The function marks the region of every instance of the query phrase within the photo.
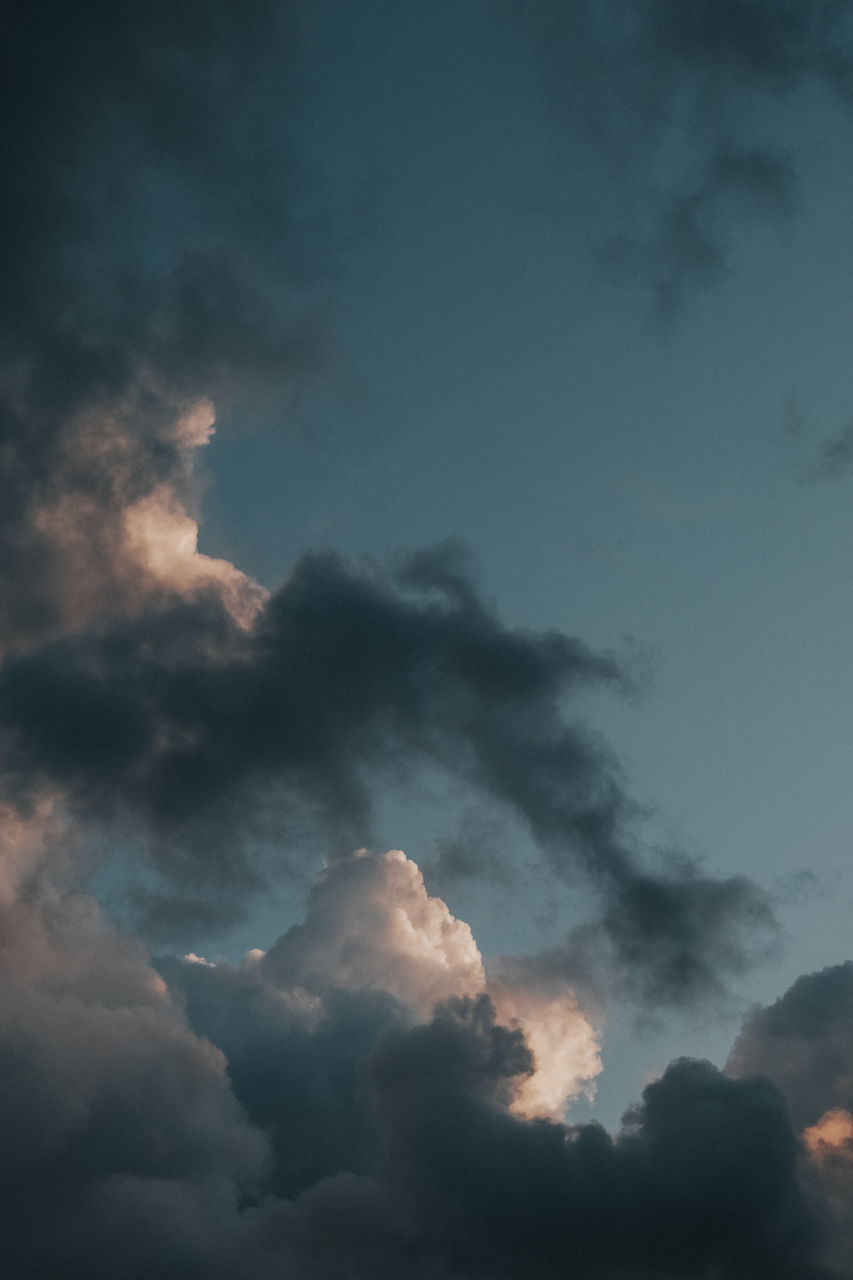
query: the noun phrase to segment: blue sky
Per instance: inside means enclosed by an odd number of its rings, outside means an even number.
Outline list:
[[[590,1280],[667,1274],[810,1280],[850,1277],[850,938],[853,720],[853,384],[849,348],[853,303],[853,10],[831,0],[438,1],[334,0],[191,5],[156,2],[141,12],[124,3],[16,12],[1,97],[9,128],[9,200],[0,220],[0,337],[0,875],[0,1061],[12,1064],[0,1100],[17,1215],[0,1242],[24,1279],[90,1265],[113,1280],[314,1276],[554,1275],[571,1255]]]
[[[643,687],[635,698],[595,694],[584,714],[621,757],[631,793],[649,808],[646,839],[687,849],[717,875],[746,871],[776,896],[785,934],[773,962],[743,977],[724,1029],[705,1034],[702,1045],[724,1044],[746,1001],[772,998],[799,972],[845,958],[852,898],[848,874],[851,614],[847,581],[852,520],[848,477],[820,474],[822,445],[838,435],[849,417],[850,201],[849,121],[844,105],[809,87],[755,104],[745,123],[790,151],[799,178],[793,211],[776,217],[734,218],[726,231],[725,267],[705,288],[689,287],[674,315],[658,318],[644,281],[613,283],[596,239],[601,220],[623,216],[620,176],[593,172],[567,105],[553,91],[541,49],[510,21],[470,4],[448,13],[377,5],[322,32],[316,45],[326,79],[311,89],[308,138],[310,160],[365,220],[335,289],[335,362],[333,375],[282,420],[271,413],[241,431],[239,408],[210,444],[201,543],[275,585],[300,553],[318,545],[379,559],[454,536],[471,548],[485,595],[513,627],[558,629],[629,657]],[[381,835],[421,860],[448,824],[442,808],[400,800]],[[457,890],[478,936],[495,950],[537,945],[538,917],[526,944],[517,912],[506,941],[494,903],[469,885]]]

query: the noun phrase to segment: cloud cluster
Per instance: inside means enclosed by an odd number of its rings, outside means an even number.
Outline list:
[[[343,853],[371,842],[375,795],[425,764],[450,772],[496,810],[521,819],[558,875],[587,882],[599,901],[599,960],[643,998],[681,1001],[714,989],[755,956],[757,938],[773,934],[772,912],[760,892],[744,878],[714,881],[685,859],[662,861],[635,848],[633,808],[614,761],[593,735],[566,714],[571,694],[592,684],[622,684],[619,663],[562,634],[510,631],[480,597],[460,550],[452,545],[410,556],[393,575],[327,552],[309,555],[272,592],[197,548],[198,455],[210,436],[215,413],[260,386],[284,399],[322,361],[310,301],[317,257],[332,257],[320,205],[291,136],[298,106],[299,48],[311,21],[303,6],[254,0],[239,13],[211,0],[201,18],[193,5],[95,6],[70,16],[62,5],[19,7],[3,55],[14,185],[0,233],[8,284],[0,309],[4,354],[0,377],[0,538],[0,801],[25,819],[51,805],[94,847],[142,848],[149,869],[136,889],[137,908],[160,933],[227,923],[276,871],[312,842]],[[733,181],[739,165],[730,155],[721,166]]]
[[[660,859],[638,847],[631,803],[611,755],[568,711],[575,692],[625,682],[618,661],[562,634],[510,630],[479,595],[464,556],[453,544],[405,558],[392,573],[327,552],[305,556],[273,591],[197,548],[197,454],[233,398],[271,389],[284,405],[325,360],[324,330],[316,306],[323,219],[291,138],[303,6],[293,3],[147,3],[14,5],[0,55],[9,197],[0,208],[0,542],[0,1248],[7,1271],[21,1280],[83,1275],[98,1280],[226,1280],[538,1277],[820,1280],[824,1275],[819,1206],[840,1240],[851,1101],[843,1073],[846,970],[807,988],[815,1034],[796,1032],[794,993],[748,1024],[727,1076],[705,1063],[677,1061],[648,1089],[617,1135],[563,1121],[566,1102],[590,1089],[600,1066],[597,1030],[571,980],[594,964],[633,996],[654,1002],[696,1000],[748,962],[774,921],[765,897],[746,879],[713,880],[685,858]],[[493,810],[522,820],[552,871],[591,890],[598,914],[563,946],[488,973],[472,935],[401,853],[348,855],[370,841],[375,796],[424,765],[445,770]],[[147,868],[138,901],[161,928],[227,919],[318,832],[331,854],[299,925],[237,967],[190,957],[153,963],[143,944],[106,923],[80,885],[117,842]],[[808,75],[844,88],[845,62],[827,57],[837,6],[817,6],[814,29],[796,4],[776,10],[795,38],[772,43],[769,6],[726,5],[749,22],[733,47],[702,5],[688,40],[681,9],[651,4],[637,8],[629,33],[692,76],[698,38],[713,103],[732,67],[774,90]],[[660,304],[670,305],[686,269],[712,271],[721,208],[787,199],[787,168],[766,151],[745,151],[716,126],[666,237],[655,221],[650,241]],[[766,1043],[797,1039],[809,1073],[781,1075]],[[572,9],[586,42],[600,20],[581,4]]]
[[[25,1277],[51,1275],[59,1265],[70,1274],[140,1276],[151,1271],[175,1277],[198,1273],[186,1265],[195,1218],[214,1217],[223,1207],[231,1211],[265,1177],[268,1163],[267,1139],[250,1125],[230,1089],[223,1053],[193,1033],[139,944],[104,925],[94,901],[78,896],[20,900],[0,907],[0,1122],[4,1136],[0,1170],[3,1206],[0,1223],[4,1260],[11,1273]]]
[[[425,762],[449,770],[480,794],[518,814],[555,870],[570,879],[581,873],[604,902],[600,931],[618,971],[657,998],[680,1000],[717,986],[720,974],[744,966],[762,932],[772,933],[772,913],[760,891],[746,879],[711,880],[684,858],[656,867],[632,847],[632,809],[615,764],[586,730],[565,718],[563,702],[576,688],[622,679],[618,663],[563,635],[510,632],[479,599],[455,547],[413,556],[394,579],[330,553],[307,555],[268,599],[221,564],[180,548],[156,581],[171,584],[160,605],[120,618],[110,627],[75,635],[9,658],[0,669],[0,728],[9,747],[3,780],[9,801],[32,804],[34,796],[58,791],[86,822],[131,823],[136,834],[147,832],[159,868],[171,883],[221,900],[224,887],[234,902],[264,874],[251,841],[237,835],[257,815],[279,814],[281,825],[324,830],[333,848],[370,844],[373,797],[379,787]]]
[[[848,1274],[853,1245],[853,1101],[853,963],[849,962],[800,977],[773,1005],[755,1010],[747,1017],[726,1068],[736,1076],[759,1072],[783,1091],[796,1129],[801,1132],[809,1158],[808,1171],[814,1194],[828,1220],[833,1244],[830,1256],[840,1275]]]
[[[186,447],[193,442],[200,397],[215,397],[221,408],[239,392],[275,388],[282,404],[326,358],[317,308],[321,240],[329,260],[334,256],[333,236],[321,232],[320,202],[288,130],[296,103],[300,6],[252,0],[237,14],[226,4],[152,3],[142,11],[123,0],[116,5],[13,4],[2,52],[0,107],[5,123],[4,168],[8,180],[0,213],[0,345],[0,490],[0,532],[5,550],[0,571],[0,636],[4,650],[84,624],[111,599],[121,608],[129,582],[117,548],[145,523],[163,525],[173,507],[170,488],[186,486]]]
[[[266,953],[250,952],[240,967],[190,958],[151,965],[142,946],[105,926],[93,902],[76,894],[19,901],[0,914],[3,997],[0,1030],[3,1206],[0,1239],[9,1268],[26,1280],[54,1275],[58,1258],[68,1273],[136,1280],[153,1272],[177,1280],[271,1277],[291,1271],[307,1277],[558,1276],[571,1267],[578,1275],[646,1280],[656,1275],[821,1278],[819,1226],[798,1173],[798,1148],[781,1095],[768,1080],[727,1078],[706,1063],[680,1061],[649,1087],[615,1138],[596,1125],[567,1125],[515,1107],[529,1083],[555,1066],[535,1031],[535,993],[516,989],[509,1015],[505,987],[491,997],[471,931],[426,893],[416,868],[403,855],[360,855],[325,869],[304,919]],[[591,1028],[576,1005],[561,1034],[597,1071]],[[438,1002],[429,1009],[422,995],[431,988]],[[582,1081],[563,1081],[567,1094]]]

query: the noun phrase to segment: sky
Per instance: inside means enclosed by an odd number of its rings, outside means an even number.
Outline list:
[[[853,641],[849,554],[853,531],[853,239],[853,6],[845,0],[433,0],[281,0],[66,4],[13,5],[3,46],[4,190],[0,217],[0,1244],[16,1278],[401,1280],[849,1280],[853,1273],[853,960],[849,947]]]

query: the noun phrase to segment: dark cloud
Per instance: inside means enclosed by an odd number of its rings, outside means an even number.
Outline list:
[[[165,481],[187,488],[186,466],[173,424],[201,396],[216,397],[222,412],[237,394],[264,391],[277,416],[326,359],[327,337],[318,285],[336,257],[331,225],[292,136],[304,8],[253,0],[237,11],[214,0],[199,5],[156,2],[141,9],[129,3],[11,5],[0,74],[5,187],[0,216],[0,343],[0,531],[5,549],[0,577],[0,633],[3,649],[80,623],[96,609],[120,608],[130,589],[121,557],[121,510]]]
[[[777,92],[791,87],[807,76],[827,83],[847,97],[853,84],[853,54],[850,4],[845,0],[818,0],[818,4],[800,0],[696,0],[684,6],[673,0],[653,0],[640,6],[646,11],[647,27],[664,52],[679,62],[716,76],[767,86]]]
[[[183,992],[192,1026],[226,1048],[235,1093],[255,1121],[271,1129],[277,1172],[302,1192],[289,1207],[267,1199],[258,1225],[268,1245],[288,1258],[305,1254],[303,1274],[331,1276],[343,1256],[355,1275],[548,1277],[559,1274],[631,1280],[661,1276],[823,1277],[823,1240],[813,1186],[801,1182],[798,1145],[783,1096],[766,1078],[728,1079],[707,1062],[675,1062],[628,1113],[615,1138],[598,1126],[522,1121],[507,1111],[535,1064],[521,1028],[501,1024],[487,994],[442,1000],[428,1020],[411,1025],[411,1009],[374,991],[341,991],[335,983],[353,981],[348,961],[354,939],[345,926],[326,976],[311,978],[311,939],[298,928],[287,935],[288,969],[273,952],[238,969],[169,962],[161,969]],[[353,874],[373,876],[382,860],[350,863]],[[336,871],[332,879],[351,901],[352,879]],[[305,923],[330,938],[328,927],[313,910]],[[357,906],[349,928],[369,929]],[[382,953],[385,924],[378,920],[377,953]],[[322,1012],[310,1004],[322,990]]]
[[[7,196],[0,209],[0,541],[0,1126],[0,1250],[10,1276],[99,1280],[221,1280],[547,1277],[816,1280],[818,1237],[797,1173],[797,1147],[780,1094],[768,1080],[726,1078],[706,1064],[679,1062],[648,1090],[620,1133],[521,1118],[526,1088],[553,1067],[542,1029],[553,984],[577,1083],[591,1078],[594,1030],[565,984],[575,965],[601,962],[632,995],[657,1001],[695,999],[745,964],[772,917],[762,894],[744,878],[714,881],[686,859],[642,853],[634,833],[637,813],[610,752],[566,711],[572,694],[593,684],[624,686],[620,663],[562,634],[511,631],[482,600],[458,547],[416,553],[388,574],[329,553],[305,556],[273,593],[195,549],[196,456],[218,411],[254,394],[285,405],[326,360],[327,329],[321,296],[335,235],[292,137],[301,88],[299,46],[309,9],[296,3],[198,4],[12,5],[0,59]],[[96,905],[75,891],[103,849],[117,844],[147,867],[136,895],[149,918],[174,931],[197,919],[222,923],[318,833],[333,855],[370,839],[376,794],[424,765],[445,770],[494,810],[523,820],[554,873],[592,887],[602,914],[562,948],[504,973],[490,990],[470,931],[424,890],[405,857],[332,859],[301,924],[238,968],[189,958],[153,967],[144,946],[103,923]],[[680,237],[668,266],[652,200],[650,232],[659,301],[677,300],[679,271],[704,281],[720,266],[727,226],[743,208],[782,208],[790,192],[786,160],[766,147],[735,147],[721,124],[666,204]],[[678,16],[661,5],[646,14],[640,40],[687,66]],[[577,6],[575,18],[609,56],[592,8]],[[814,54],[802,73],[842,83]],[[639,115],[642,131],[662,109],[652,95]]]
[[[761,1073],[776,1083],[788,1100],[795,1124],[800,1128],[815,1124],[824,1112],[837,1108],[853,1109],[853,963],[849,962],[800,977],[786,993],[770,1006],[757,1009],[748,1016],[732,1052],[727,1069],[736,1074]]]
[[[647,232],[639,237],[629,231],[616,235],[602,245],[598,253],[606,274],[621,285],[639,282],[650,290],[657,316],[670,320],[692,294],[715,283],[727,271],[731,251],[732,229],[743,216],[779,215],[791,211],[796,180],[789,157],[768,147],[747,149],[722,142],[714,153],[708,157],[701,174],[689,189],[664,196]]]
[[[229,1076],[235,1093],[253,1124],[270,1136],[275,1161],[267,1185],[279,1195],[293,1197],[323,1178],[343,1173],[362,1175],[371,1171],[375,1159],[376,1131],[368,1103],[366,1069],[376,1048],[391,1026],[407,1023],[408,1017],[391,996],[381,993],[339,991],[327,995],[323,1008],[314,1014],[309,999],[283,999],[279,988],[271,988],[245,969],[161,960],[159,970],[183,999],[189,1021],[197,1033],[213,1041],[227,1055]]]
[[[853,460],[853,420],[844,422],[832,432],[820,438],[821,433],[816,422],[809,421],[803,410],[796,388],[792,388],[785,400],[783,410],[782,431],[789,445],[795,452],[792,458],[792,466],[799,481],[806,484],[811,484],[834,480],[849,473]]]
[[[614,1138],[598,1126],[521,1119],[511,1110],[530,1079],[550,1065],[516,1018],[503,1022],[488,994],[471,992],[471,934],[423,889],[417,869],[400,855],[360,856],[326,869],[303,921],[266,953],[250,953],[240,968],[191,958],[151,966],[144,948],[103,925],[93,901],[73,895],[24,898],[1,908],[0,1105],[4,1132],[0,1245],[11,1272],[25,1280],[42,1280],[56,1272],[114,1280],[139,1280],[153,1273],[175,1280],[238,1280],[292,1273],[316,1280],[343,1274],[371,1278],[491,1275],[545,1280],[571,1272],[595,1280],[652,1280],[656,1277],[819,1280],[822,1242],[809,1191],[800,1180],[797,1143],[781,1093],[766,1078],[729,1079],[705,1062],[679,1061],[647,1089]],[[429,978],[464,991],[419,1009]]]
[[[456,833],[442,835],[436,840],[434,855],[422,863],[424,872],[430,882],[446,897],[449,888],[465,880],[487,880],[504,886],[508,889],[521,879],[521,869],[514,866],[507,850],[507,844],[501,825],[496,818],[470,806],[462,813]]]
[[[844,424],[836,435],[823,441],[819,450],[819,455],[811,470],[811,477],[817,479],[831,479],[847,473],[853,464],[853,421]]]
[[[721,971],[741,968],[753,957],[755,925],[772,930],[772,914],[754,886],[740,878],[715,883],[687,861],[644,858],[633,846],[634,809],[608,749],[564,713],[565,701],[578,687],[623,680],[616,661],[562,635],[510,632],[480,600],[461,553],[451,546],[410,556],[390,579],[330,554],[307,556],[270,597],[230,564],[196,554],[193,462],[211,427],[213,406],[254,381],[289,384],[312,364],[313,330],[302,302],[318,218],[290,135],[305,10],[256,1],[238,15],[221,6],[91,7],[72,19],[62,6],[17,10],[6,92],[12,120],[10,172],[18,175],[3,240],[13,284],[0,317],[12,337],[2,397],[7,545],[0,594],[5,661],[0,669],[0,741],[5,798],[24,809],[57,792],[77,818],[147,849],[165,885],[145,880],[135,888],[137,904],[153,928],[193,920],[221,926],[299,845],[319,838],[341,853],[371,841],[373,796],[420,765],[437,766],[524,821],[557,874],[589,882],[604,905],[598,930],[621,981],[646,997],[680,1000],[719,988]],[[784,184],[781,166],[717,137],[691,213],[698,244],[717,201],[774,202]],[[577,28],[606,64],[612,33],[581,5]]]
[[[262,1132],[251,1127],[230,1089],[223,1054],[193,1033],[139,944],[104,927],[92,901],[74,896],[53,901],[23,900],[0,907],[0,989],[0,1114],[4,1135],[0,1169],[0,1238],[6,1267],[19,1277],[47,1277],[61,1261],[68,1275],[142,1275],[144,1257],[163,1275],[188,1276],[181,1237],[190,1231],[190,1205],[202,1219],[252,1193],[267,1175],[268,1147]],[[146,1233],[150,1241],[137,1257],[128,1252],[131,1240]],[[120,1224],[132,1217],[138,1225],[123,1240]]]
[[[774,1004],[754,1010],[747,1016],[726,1068],[737,1077],[757,1071],[775,1084],[784,1095],[796,1129],[801,1130],[810,1157],[804,1171],[813,1199],[824,1217],[829,1243],[828,1256],[840,1276],[849,1275],[853,1244],[853,1104],[853,963],[848,962],[800,977]]]
[[[592,735],[564,716],[564,699],[593,683],[621,683],[618,663],[563,635],[511,632],[486,608],[463,570],[456,547],[419,555],[393,579],[328,553],[304,557],[247,631],[232,620],[214,591],[96,636],[71,639],[6,662],[0,671],[0,726],[8,744],[6,782],[10,799],[58,787],[87,819],[129,821],[135,833],[147,828],[159,869],[174,884],[234,896],[262,882],[268,845],[252,839],[253,813],[261,824],[280,809],[284,824],[321,831],[341,852],[371,842],[372,799],[378,785],[398,781],[418,765],[435,764],[523,818],[556,872],[571,879],[581,873],[606,903],[601,928],[614,949],[618,968],[639,991],[677,1001],[716,987],[719,973],[748,963],[757,927],[772,930],[772,913],[756,887],[742,877],[720,882],[705,878],[686,858],[648,867],[632,847],[633,810],[614,761]]]
[[[765,1080],[731,1081],[705,1063],[685,1061],[672,1065],[660,1081],[650,1086],[615,1140],[598,1127],[519,1123],[501,1109],[502,1094],[526,1067],[524,1045],[496,1025],[486,1000],[445,1005],[430,1025],[405,1033],[378,1054],[374,1068],[379,1108],[385,1130],[385,1175],[409,1193],[424,1216],[426,1241],[455,1258],[459,1274],[547,1276],[570,1269],[579,1276],[805,1276],[822,1274],[812,1260],[818,1235],[796,1177],[796,1144],[780,1094]]]
[[[829,105],[848,109],[853,85],[853,28],[848,0],[794,0],[779,4],[757,0],[635,0],[615,13],[590,3],[565,5],[539,0],[535,4],[513,6],[531,36],[561,165],[570,170],[574,188],[568,202],[584,215],[599,245],[599,256],[607,276],[646,289],[659,319],[669,319],[689,297],[717,281],[735,257],[738,230],[751,220],[785,217],[797,205],[798,159],[773,121],[778,100],[817,87],[827,92]]]

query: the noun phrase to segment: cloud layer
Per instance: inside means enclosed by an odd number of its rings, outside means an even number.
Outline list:
[[[76,895],[36,899],[1,908],[3,990],[1,1035],[4,1208],[0,1228],[4,1256],[17,1275],[38,1280],[62,1265],[100,1277],[265,1277],[296,1269],[303,1276],[563,1275],[568,1262],[582,1276],[823,1277],[821,1230],[783,1097],[769,1079],[726,1077],[705,1062],[677,1061],[645,1093],[615,1138],[596,1125],[569,1125],[536,1115],[529,1086],[575,1059],[561,1086],[567,1099],[599,1070],[593,1027],[565,991],[560,1048],[554,1004],[543,1021],[535,990],[497,988],[492,995],[470,930],[425,890],[415,865],[397,852],[381,857],[364,853],[329,866],[316,886],[305,917],[266,953],[250,952],[239,968],[190,957],[152,967],[142,946],[106,927],[92,901]]]
[[[392,570],[323,550],[304,557],[271,589],[198,548],[199,452],[236,402],[282,415],[329,360],[337,192],[320,191],[296,145],[310,5],[147,3],[13,5],[0,57],[8,196],[0,210],[0,990],[0,1250],[14,1277],[203,1280],[560,1277],[568,1270],[592,1280],[810,1280],[849,1272],[850,1061],[848,967],[803,979],[780,1002],[750,1017],[726,1071],[681,1059],[650,1085],[617,1134],[565,1121],[566,1104],[591,1091],[600,1067],[600,1026],[581,993],[593,985],[659,1008],[715,995],[773,939],[769,900],[746,878],[715,879],[685,857],[646,850],[618,762],[571,710],[580,691],[628,683],[619,660],[564,634],[508,628],[478,590],[465,552],[454,543],[404,556]],[[579,156],[623,161],[629,218],[606,228],[610,268],[647,286],[664,314],[725,266],[731,230],[742,216],[788,209],[796,170],[769,140],[734,133],[735,108],[815,84],[847,101],[847,5],[647,2],[609,27],[592,5],[533,5],[570,103],[593,107],[574,119]],[[588,895],[587,923],[555,948],[486,967],[472,934],[402,853],[369,854],[377,799],[424,768],[443,771],[500,820],[524,824],[549,872]],[[237,966],[191,957],[153,961],[143,943],[107,922],[83,887],[118,847],[137,869],[136,908],[162,934],[227,924],[273,879],[310,861],[320,843],[329,855],[299,924]],[[666,133],[684,94],[684,128]]]

